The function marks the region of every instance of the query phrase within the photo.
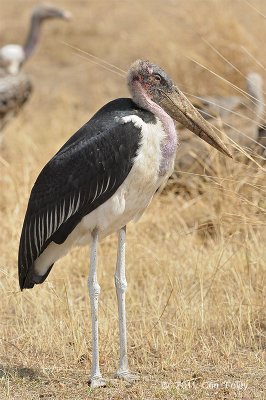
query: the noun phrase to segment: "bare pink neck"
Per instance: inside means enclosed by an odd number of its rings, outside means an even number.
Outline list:
[[[166,136],[161,143],[161,152],[162,158],[161,160],[159,174],[161,175],[165,175],[169,169],[172,159],[175,154],[176,150],[178,144],[177,135],[174,122],[172,118],[156,103],[151,100],[146,94],[139,83],[135,81],[130,87],[131,92],[134,102],[141,107],[153,113],[161,122]]]

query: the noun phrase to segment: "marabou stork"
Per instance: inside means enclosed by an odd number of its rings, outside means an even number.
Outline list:
[[[63,256],[75,245],[83,245],[91,243],[90,268],[88,286],[91,305],[92,331],[92,368],[90,382],[91,387],[105,386],[105,382],[100,373],[98,343],[98,301],[100,289],[97,279],[97,242],[114,232],[118,232],[118,248],[115,281],[119,315],[120,359],[116,377],[133,381],[137,377],[129,372],[126,342],[125,292],[127,287],[125,268],[126,225],[133,220],[138,220],[149,204],[158,188],[166,182],[173,170],[178,140],[173,119],[177,120],[201,138],[224,154],[231,157],[229,151],[207,123],[162,69],[148,61],[138,60],[132,64],[128,72],[128,86],[132,98],[121,98],[111,101],[102,108],[82,127],[72,136],[45,166],[38,177],[32,189],[21,234],[18,259],[19,281],[22,290],[44,282],[56,261]]]
[[[41,26],[44,21],[50,19],[69,19],[71,15],[68,11],[65,11],[52,6],[44,5],[39,5],[33,9],[31,17],[30,26],[28,34],[24,45],[13,44],[9,44],[4,46],[0,49],[0,69],[4,70],[8,73],[14,75],[18,74],[20,70],[22,65],[29,59],[35,50],[40,38]]]

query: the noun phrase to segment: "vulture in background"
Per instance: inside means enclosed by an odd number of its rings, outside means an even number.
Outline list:
[[[262,77],[258,73],[252,72],[246,75],[246,95],[238,96],[212,96],[199,98],[193,105],[197,108],[201,115],[213,125],[223,132],[238,145],[248,151],[252,150],[259,154],[263,154],[265,143],[261,138],[265,136],[263,127],[264,101]],[[175,165],[175,171],[179,170],[202,174],[203,172],[212,173],[214,165],[211,161],[210,153],[204,143],[196,141],[189,131],[185,129],[181,129],[180,137],[181,145],[177,154]]]
[[[32,91],[32,85],[28,76],[21,72],[22,67],[35,51],[40,38],[41,28],[42,24],[45,20],[56,19],[62,19],[66,20],[70,18],[70,13],[66,11],[47,5],[41,5],[34,8],[32,12],[28,34],[24,45],[10,44],[3,46],[0,50],[0,144],[2,140],[1,132],[7,123],[17,114],[29,97]]]

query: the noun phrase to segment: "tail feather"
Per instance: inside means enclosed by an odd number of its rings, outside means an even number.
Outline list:
[[[33,268],[31,268],[30,273],[26,275],[27,276],[23,279],[20,279],[20,288],[21,290],[26,289],[30,289],[34,287],[36,285],[34,284],[39,284],[43,283],[49,274],[54,264],[52,264],[44,275],[38,275],[34,273]]]

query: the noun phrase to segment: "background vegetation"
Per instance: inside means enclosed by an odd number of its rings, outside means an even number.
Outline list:
[[[265,399],[265,377],[266,322],[265,313],[266,239],[265,220],[265,172],[252,162],[245,164],[215,156],[214,160],[219,166],[217,176],[202,178],[179,172],[177,183],[184,188],[192,179],[196,188],[192,196],[184,190],[176,194],[176,185],[172,185],[154,200],[138,224],[129,224],[127,246],[127,277],[128,281],[127,308],[130,366],[141,373],[142,381],[132,386],[111,379],[118,361],[118,318],[113,277],[116,257],[116,235],[107,238],[99,248],[99,280],[102,289],[100,300],[100,343],[102,372],[110,379],[109,387],[91,392],[86,383],[90,372],[91,356],[90,312],[87,292],[88,248],[75,249],[57,264],[46,282],[30,291],[20,292],[17,279],[17,253],[20,231],[30,190],[41,168],[67,139],[73,133],[92,116],[96,110],[111,99],[128,95],[124,77],[105,69],[95,60],[70,48],[64,42],[97,56],[124,70],[137,58],[149,59],[165,68],[183,91],[197,95],[218,94],[224,95],[237,93],[219,75],[245,90],[244,75],[251,70],[261,73],[265,80],[266,1],[262,0],[164,0],[123,0],[57,0],[56,4],[73,12],[73,21],[68,24],[54,21],[44,26],[40,49],[25,69],[32,78],[35,90],[31,99],[17,119],[10,123],[5,133],[5,147],[0,156],[1,174],[0,211],[1,231],[0,254],[0,399],[47,399],[82,400],[87,398],[102,399]],[[37,2],[31,0],[0,0],[0,44],[24,42],[31,7]],[[247,385],[246,389],[237,387],[237,381]],[[231,66],[210,45],[231,62]],[[203,68],[193,60],[207,67]]]

